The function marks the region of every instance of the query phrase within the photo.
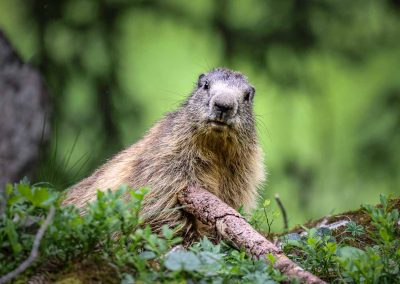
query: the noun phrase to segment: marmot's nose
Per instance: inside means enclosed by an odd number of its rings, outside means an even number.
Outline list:
[[[222,104],[217,102],[214,105],[214,110],[218,112],[225,113],[229,112],[233,109],[233,105]]]
[[[228,119],[234,116],[236,112],[237,107],[236,104],[235,99],[229,96],[219,95],[221,96],[216,96],[213,101],[212,108],[212,110],[216,118],[224,120]]]

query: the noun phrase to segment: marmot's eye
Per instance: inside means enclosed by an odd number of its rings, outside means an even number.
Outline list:
[[[248,101],[250,98],[250,93],[248,90],[245,94],[244,99],[246,101]]]
[[[205,80],[203,88],[206,90],[210,89],[209,88],[209,83],[210,82],[206,81]]]
[[[252,86],[251,89],[246,91],[244,95],[244,99],[245,101],[249,101],[253,99],[255,91],[255,90]]]

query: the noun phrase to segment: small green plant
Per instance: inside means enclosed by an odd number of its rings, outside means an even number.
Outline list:
[[[363,226],[357,224],[353,221],[351,221],[347,223],[345,232],[348,233],[349,233],[354,237],[360,236],[364,234],[365,232]]]
[[[398,244],[399,242],[398,238],[399,234],[399,224],[398,226],[399,218],[399,212],[397,209],[389,210],[388,203],[388,198],[382,195],[381,194],[380,199],[381,205],[377,207],[370,205],[363,205],[364,209],[367,211],[371,218],[371,224],[376,228],[371,233],[371,235],[374,239],[376,243],[381,245],[390,247],[394,244]]]
[[[371,225],[373,225],[373,229],[367,233],[373,241],[375,245],[366,247],[365,250],[359,250],[354,248],[348,247],[343,248],[338,258],[338,262],[344,270],[343,274],[356,282],[367,283],[400,283],[400,277],[399,267],[400,261],[400,232],[398,224],[400,220],[398,210],[389,208],[388,198],[382,195],[380,195],[380,206],[364,205],[363,207],[368,213],[371,218]]]
[[[316,229],[314,228],[310,229],[304,228],[306,232],[306,236],[302,237],[296,234],[291,234],[285,237],[283,241],[283,246],[284,252],[300,263],[303,268],[312,272],[318,275],[329,275],[336,269],[336,265],[334,259],[337,248],[337,244],[335,239],[332,235],[331,229],[323,228]]]
[[[123,186],[115,191],[98,192],[97,199],[86,208],[84,214],[72,206],[60,207],[62,195],[49,188],[38,185],[30,185],[26,180],[6,187],[7,205],[5,212],[0,218],[0,276],[10,272],[26,259],[31,252],[36,233],[47,217],[50,208],[55,208],[55,214],[40,243],[39,256],[31,267],[23,274],[18,276],[25,282],[40,267],[45,267],[48,260],[57,260],[58,264],[57,273],[68,268],[68,264],[90,260],[110,267],[118,274],[113,281],[117,283],[275,283],[289,280],[272,266],[276,260],[272,255],[268,255],[269,262],[254,259],[222,242],[214,244],[205,238],[185,249],[180,244],[181,238],[176,235],[176,229],[163,226],[159,234],[155,234],[143,222],[140,215],[141,206],[146,193],[145,189],[134,190]],[[328,228],[306,229],[304,236],[293,232],[283,237],[282,246],[285,253],[305,269],[330,282],[349,283],[400,283],[400,250],[399,211],[390,207],[388,198],[382,196],[378,207],[367,205],[363,207],[371,219],[371,226],[364,227],[354,222],[349,222],[343,232],[336,236]],[[272,213],[268,199],[252,218],[252,222],[269,230],[277,214]],[[358,241],[359,236],[372,243],[361,250],[348,244]]]
[[[222,243],[215,245],[205,238],[186,249],[175,249],[171,251],[172,247],[180,244],[181,238],[177,237],[175,229],[164,226],[159,234],[154,234],[149,227],[144,225],[139,214],[146,189],[135,190],[123,187],[115,191],[98,192],[96,201],[87,206],[83,215],[73,206],[60,206],[63,196],[49,188],[33,186],[25,181],[14,185],[7,185],[7,206],[5,214],[0,220],[0,275],[4,275],[14,269],[28,257],[37,231],[45,218],[50,207],[55,207],[56,213],[45,233],[40,245],[39,257],[31,267],[21,277],[30,277],[39,266],[45,266],[48,259],[57,260],[59,267],[56,271],[69,266],[66,264],[93,259],[96,264],[100,261],[112,267],[117,273],[116,282],[129,283],[136,281],[144,283],[179,283],[189,281],[207,283],[275,283],[287,279],[265,262],[249,258],[244,252],[238,251]],[[129,203],[123,200],[125,196],[129,196]]]
[[[343,233],[347,233],[351,235],[350,237],[344,237],[341,242],[337,242],[328,228],[310,229],[305,228],[306,234],[302,237],[298,234],[288,234],[283,239],[283,247],[285,252],[301,266],[326,279],[349,283],[400,283],[400,274],[399,270],[400,258],[400,233],[398,224],[399,220],[399,213],[397,209],[390,209],[388,199],[381,195],[379,206],[366,205],[362,208],[370,215],[372,228],[370,231],[366,231],[364,227],[353,222],[348,223]],[[346,242],[355,242],[357,237],[366,235],[366,233],[373,243],[361,249],[347,245]]]
[[[272,225],[277,217],[279,216],[279,211],[275,210],[272,210],[271,206],[271,202],[269,199],[265,199],[261,207],[256,210],[252,216],[249,221],[251,225],[253,225],[257,230],[265,232],[267,236],[270,235]]]
[[[139,214],[143,198],[146,193],[145,189],[134,190],[123,187],[114,192],[98,192],[96,201],[90,204],[83,215],[73,206],[60,207],[60,195],[47,188],[31,186],[25,182],[13,185],[7,185],[7,206],[5,214],[0,220],[0,274],[2,275],[14,269],[29,255],[36,232],[46,216],[47,209],[51,206],[56,206],[56,214],[46,232],[41,243],[40,256],[36,263],[43,263],[49,258],[58,259],[60,263],[75,259],[97,256],[110,262],[121,268],[132,266],[134,271],[139,272],[149,267],[149,260],[160,256],[167,252],[173,245],[181,241],[180,237],[175,237],[175,231],[164,226],[160,236],[153,234],[149,227],[143,226],[141,218]],[[129,195],[129,202],[123,201],[122,195]]]

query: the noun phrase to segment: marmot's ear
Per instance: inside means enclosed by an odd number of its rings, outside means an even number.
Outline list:
[[[250,89],[245,92],[245,98],[244,96],[245,101],[253,101],[253,100],[255,93],[255,88],[251,86]]]
[[[197,85],[199,89],[203,84],[203,79],[205,78],[205,74],[203,73],[199,75]]]
[[[253,97],[255,95],[256,91],[256,89],[252,86],[251,85],[251,90]]]

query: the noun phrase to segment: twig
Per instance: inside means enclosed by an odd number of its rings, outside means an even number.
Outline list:
[[[278,205],[282,215],[284,224],[284,230],[285,232],[288,231],[288,220],[286,210],[282,203],[278,194],[275,194],[275,199]]]
[[[3,275],[0,279],[0,284],[6,283],[7,282],[13,279],[26,270],[35,260],[37,258],[39,249],[40,243],[47,228],[50,224],[54,216],[55,212],[55,207],[51,206],[48,214],[45,221],[41,226],[38,231],[35,237],[31,252],[29,257],[23,262],[14,270],[5,275]]]
[[[211,193],[199,187],[189,187],[178,194],[178,199],[181,204],[185,206],[184,210],[193,215],[202,222],[215,228],[224,239],[230,242],[236,247],[245,249],[248,254],[254,257],[265,259],[268,254],[272,254],[275,258],[274,267],[279,270],[284,274],[288,276],[297,278],[303,283],[317,283],[319,284],[326,283],[316,276],[304,270],[288,258],[282,251],[251,227],[243,217],[235,210],[222,201],[217,197]]]

